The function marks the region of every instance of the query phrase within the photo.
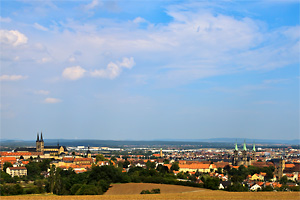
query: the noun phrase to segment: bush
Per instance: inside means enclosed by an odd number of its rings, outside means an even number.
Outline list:
[[[96,187],[95,185],[84,185],[86,184],[82,185],[80,189],[74,194],[79,195],[98,195],[103,194],[103,193],[100,187]]]
[[[142,190],[140,194],[150,194],[152,193],[148,190]]]
[[[147,190],[142,190],[140,194],[160,194],[160,189],[158,188],[156,189],[152,189],[151,191]]]
[[[81,188],[82,184],[75,184],[71,187],[70,191],[72,195],[75,195],[77,191]]]
[[[14,195],[19,195],[24,193],[24,189],[19,185],[21,184],[15,184],[13,185],[4,185],[0,186],[0,194],[1,196]]]
[[[152,189],[151,192],[153,194],[160,194],[160,189],[158,188],[156,189]]]

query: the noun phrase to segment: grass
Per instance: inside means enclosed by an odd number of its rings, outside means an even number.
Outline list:
[[[136,200],[141,199],[180,199],[184,200],[189,199],[214,200],[261,200],[259,199],[268,200],[300,200],[300,192],[229,192],[216,190],[216,191],[204,189],[200,188],[200,189],[191,187],[172,185],[157,184],[139,183],[130,183],[128,184],[114,184],[112,188],[104,195],[90,196],[67,196],[45,195],[25,195],[15,196],[1,197],[1,200],[40,200],[79,200],[84,199],[88,200],[101,199],[112,200],[125,199],[123,200],[130,199]],[[142,188],[148,189],[159,188],[161,189],[161,194],[138,194],[143,190]],[[119,191],[123,191],[122,195]]]

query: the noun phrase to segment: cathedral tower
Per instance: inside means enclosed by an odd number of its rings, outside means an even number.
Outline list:
[[[243,165],[247,165],[247,150],[245,141],[244,139],[244,143],[242,153],[242,161]]]
[[[233,165],[238,165],[238,150],[237,143],[236,141],[234,153]]]
[[[253,143],[252,156],[251,161],[254,162],[256,161],[256,155],[255,142]]]
[[[39,152],[44,152],[44,143],[42,133],[41,131],[41,138],[39,138],[39,133],[37,133],[36,147],[36,151]]]
[[[36,151],[39,152],[41,151],[41,149],[39,137],[39,133],[37,133],[36,147]]]

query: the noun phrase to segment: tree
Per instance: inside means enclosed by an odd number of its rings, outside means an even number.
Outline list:
[[[130,164],[130,162],[126,159],[123,163],[123,168],[128,168],[128,167]]]
[[[53,195],[55,180],[55,176],[54,178],[55,172],[55,165],[52,165],[51,169],[50,167],[49,183],[49,189],[50,193],[52,193]]]
[[[227,175],[229,173],[231,168],[230,165],[226,165],[223,169],[225,169],[223,170],[227,172]]]
[[[6,172],[6,169],[9,167],[13,167],[12,163],[8,162],[5,162],[3,166],[3,171]]]
[[[53,189],[54,193],[58,195],[58,194],[62,194],[63,187],[62,180],[60,172],[62,171],[62,169],[58,167],[59,168],[56,168],[54,179],[54,187]]]
[[[287,176],[283,176],[280,180],[280,183],[284,185],[286,185],[286,184],[288,181]]]
[[[179,166],[178,162],[174,162],[171,167],[170,170],[175,171],[179,171]]]
[[[170,161],[168,159],[164,159],[163,163],[165,164],[169,164]]]
[[[114,156],[113,157],[112,155],[111,160],[115,162],[117,161],[117,158]]]
[[[97,156],[96,154],[96,163],[100,161],[106,161],[107,160],[102,154],[98,154]]]
[[[155,169],[156,166],[155,162],[151,162],[149,159],[146,164],[147,169]]]
[[[47,171],[50,167],[51,159],[45,159],[41,162],[40,162],[39,166],[41,171]]]
[[[163,166],[162,164],[159,164],[156,169],[158,171],[161,173],[168,173],[168,171],[169,171],[167,166]]]

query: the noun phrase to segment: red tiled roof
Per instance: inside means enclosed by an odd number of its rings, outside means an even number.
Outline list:
[[[43,153],[41,152],[0,152],[0,156],[26,156],[39,155],[43,155]]]
[[[210,164],[179,164],[179,168],[183,168],[194,169],[209,169]]]
[[[285,164],[285,168],[292,168],[296,166],[293,164]]]
[[[27,170],[27,168],[25,167],[7,167],[11,170]]]

